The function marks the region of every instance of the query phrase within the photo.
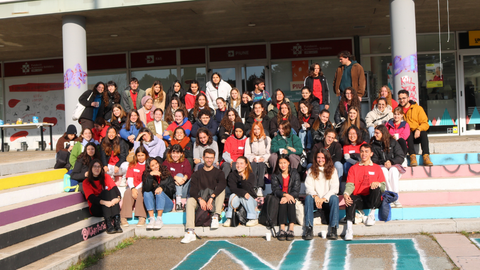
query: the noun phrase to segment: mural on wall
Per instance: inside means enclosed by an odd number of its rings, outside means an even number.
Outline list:
[[[52,128],[54,149],[57,140],[66,130],[65,125],[64,84],[60,75],[42,75],[33,79],[29,79],[30,83],[24,83],[26,78],[18,77],[5,79],[6,93],[6,114],[3,122],[13,124],[20,118],[24,124],[32,122],[34,116],[39,117],[39,122],[46,122],[55,124]],[[27,142],[29,150],[38,148],[38,141],[40,141],[40,133],[39,129],[20,129],[10,128],[5,130],[5,142],[9,143],[12,150],[19,149],[22,142]],[[50,142],[49,137],[49,128],[44,128],[44,139],[48,147]]]
[[[65,89],[67,89],[73,85],[74,86],[78,87],[79,90],[82,84],[86,84],[86,80],[87,74],[82,68],[80,64],[77,63],[74,69],[67,69],[64,76],[64,85]]]
[[[398,77],[400,77],[400,89],[395,89],[395,93],[402,89],[409,91],[410,99],[414,101],[418,101],[418,76],[417,52],[407,56],[396,55],[393,59],[393,73],[394,81],[398,82]],[[398,87],[398,84],[395,86]]]

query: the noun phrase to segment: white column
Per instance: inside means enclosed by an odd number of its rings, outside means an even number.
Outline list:
[[[403,89],[409,91],[411,100],[418,101],[419,95],[417,53],[416,30],[415,4],[414,0],[390,0],[390,14],[391,34],[392,56],[394,83],[394,98],[397,99],[397,92]]]
[[[87,58],[86,27],[86,20],[84,16],[68,15],[63,17],[62,35],[63,45],[63,58],[64,80],[65,117],[65,126],[72,124],[76,125],[79,134],[81,129],[78,121],[73,121],[72,116],[74,109],[78,102],[80,95],[86,91],[88,87],[87,76]]]

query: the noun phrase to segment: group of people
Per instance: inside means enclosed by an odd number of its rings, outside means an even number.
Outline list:
[[[330,99],[327,81],[318,63],[312,64],[301,93],[302,97],[297,106],[287,98],[283,90],[277,88],[271,96],[265,89],[265,81],[261,78],[254,79],[254,91],[242,93],[221,79],[221,74],[213,73],[204,91],[198,81],[193,80],[186,92],[180,81],[175,81],[166,92],[158,80],[146,91],[140,89],[137,78],[131,78],[129,88],[120,93],[114,82],[98,83],[80,97],[79,102],[86,107],[78,121],[82,127],[81,135],[76,138],[76,129],[72,124],[57,144],[57,151],[69,152],[69,176],[80,183],[88,201],[92,215],[104,216],[107,223],[107,233],[121,232],[120,224],[127,227],[135,205],[135,216],[139,218],[138,226],[145,226],[148,218],[147,230],[157,230],[163,226],[162,214],[171,211],[186,211],[186,233],[182,243],[195,241],[195,213],[198,208],[211,213],[211,228],[218,228],[225,197],[229,195],[225,226],[230,226],[235,209],[242,205],[247,213],[247,226],[258,225],[257,197],[264,197],[265,179],[271,181],[272,193],[280,199],[278,240],[293,240],[293,227],[296,222],[295,205],[299,199],[301,182],[305,182],[306,191],[305,208],[306,239],[312,239],[314,210],[323,211],[329,223],[328,239],[337,239],[338,215],[338,195],[344,195],[347,211],[347,240],[353,239],[352,220],[356,209],[378,208],[385,189],[398,193],[398,180],[404,171],[405,157],[409,153],[411,166],[417,165],[414,143],[421,143],[424,165],[433,165],[428,158],[428,118],[421,107],[409,99],[409,93],[404,90],[399,91],[397,105],[388,86],[382,86],[372,111],[362,120],[359,104],[366,89],[363,69],[349,52],[340,52],[339,57],[341,65],[337,70],[334,80],[334,91],[341,101],[334,112],[334,123],[330,122]],[[121,211],[119,205],[121,195],[116,185],[126,186]],[[375,217],[369,214],[369,224],[373,224]],[[391,206],[402,207],[398,199]],[[181,202],[186,197],[186,205]]]

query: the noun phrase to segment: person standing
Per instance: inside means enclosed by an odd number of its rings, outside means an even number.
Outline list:
[[[410,157],[410,166],[417,166],[416,154],[415,152],[414,143],[419,143],[421,144],[423,159],[423,164],[426,166],[433,166],[429,156],[429,142],[427,134],[429,127],[428,118],[423,108],[413,101],[409,100],[409,92],[406,90],[401,90],[398,92],[399,106],[403,107],[405,121],[409,124],[410,128],[410,135],[408,138],[408,150]]]
[[[360,162],[352,166],[348,175],[346,187],[344,193],[344,197],[346,208],[346,214],[347,228],[345,238],[346,242],[353,240],[353,221],[356,209],[370,209],[370,213],[365,221],[365,225],[370,226],[375,225],[375,209],[378,209],[382,205],[381,196],[385,189],[385,178],[382,170],[380,166],[372,162],[371,158],[373,154],[371,145],[367,144],[363,144],[360,148]]]
[[[337,68],[334,79],[333,85],[336,96],[341,97],[344,90],[348,87],[354,88],[357,92],[359,100],[361,101],[361,97],[365,94],[365,87],[366,83],[364,71],[363,67],[357,62],[352,54],[348,51],[343,51],[338,54],[339,62],[342,64]]]
[[[220,97],[221,97],[225,100],[229,100],[229,95],[232,88],[228,83],[221,79],[220,73],[214,72],[211,77],[211,79],[206,85],[206,89],[205,93],[207,97],[208,103],[211,108],[215,110],[218,108],[217,105],[216,100]]]
[[[329,109],[329,104],[330,100],[329,93],[328,84],[327,80],[324,75],[319,64],[320,63],[313,63],[309,69],[309,75],[304,82],[304,86],[311,90],[314,96],[319,99],[320,111],[324,109]]]
[[[125,90],[122,95],[122,106],[126,112],[128,112],[133,109],[138,110],[143,107],[142,106],[141,102],[142,98],[146,95],[146,91],[139,88],[139,82],[137,78],[133,77],[130,80],[130,89]]]
[[[195,212],[198,206],[203,210],[213,212],[211,224],[211,229],[217,229],[219,226],[219,218],[222,211],[225,197],[226,180],[223,172],[213,166],[215,159],[215,152],[211,149],[206,149],[203,153],[204,167],[192,174],[190,191],[191,197],[187,199],[186,212],[186,227],[187,231],[181,242],[185,244],[196,240],[196,235],[194,231],[195,227]],[[206,196],[201,196],[201,194],[209,193],[211,192],[207,199]]]
[[[105,89],[105,84],[102,82],[97,82],[92,90],[88,90],[83,93],[78,99],[79,103],[86,107],[79,118],[79,122],[83,129],[90,128],[88,129],[93,129],[94,123],[99,116],[103,118],[104,114],[105,104],[107,103],[104,101],[109,99],[106,93],[104,93]]]

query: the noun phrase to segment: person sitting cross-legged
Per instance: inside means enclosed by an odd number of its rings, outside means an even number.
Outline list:
[[[180,243],[189,243],[196,240],[196,235],[194,231],[195,225],[195,212],[198,206],[203,209],[201,210],[213,212],[211,224],[211,229],[217,229],[219,226],[219,218],[222,211],[225,196],[226,180],[223,171],[214,167],[215,153],[213,149],[206,149],[203,153],[204,166],[193,174],[191,178],[190,197],[187,201],[186,210],[186,227],[187,231]],[[209,198],[206,200],[200,196],[208,189],[213,191]]]
[[[329,222],[327,238],[335,241],[338,237],[337,232],[339,217],[339,200],[336,194],[337,194],[339,187],[339,178],[331,157],[329,151],[323,147],[313,154],[315,156],[313,165],[307,172],[305,183],[307,197],[305,199],[305,223],[306,229],[305,240],[309,240],[313,239],[313,230],[314,210],[323,211]]]
[[[360,148],[360,162],[351,167],[348,175],[346,187],[344,193],[344,197],[346,208],[346,214],[347,228],[345,238],[346,242],[353,239],[353,228],[352,223],[355,216],[355,209],[370,209],[370,212],[365,221],[365,225],[370,226],[375,225],[375,210],[381,206],[381,196],[385,189],[385,178],[382,170],[380,166],[372,162],[371,158],[373,154],[372,148],[370,144],[363,144]]]

